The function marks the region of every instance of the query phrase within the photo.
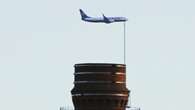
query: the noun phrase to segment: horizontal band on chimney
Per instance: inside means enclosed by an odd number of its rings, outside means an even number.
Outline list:
[[[114,74],[121,75],[125,75],[125,73],[119,72],[77,72],[73,74],[76,75],[80,75],[84,74],[82,75],[89,74],[112,74],[110,75]]]
[[[75,81],[74,84],[89,83],[87,84],[92,83],[117,83],[122,84],[120,83],[124,83],[126,82],[115,81],[117,82],[109,81]]]
[[[72,96],[128,96],[128,94],[118,94],[104,93],[85,93],[83,94],[72,94]]]

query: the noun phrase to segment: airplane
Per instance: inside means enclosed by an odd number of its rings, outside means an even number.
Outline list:
[[[124,22],[128,21],[128,19],[124,17],[106,17],[103,13],[103,17],[99,17],[95,18],[96,17],[91,17],[86,14],[85,13],[82,9],[78,10],[80,11],[81,17],[82,20],[87,22],[100,23],[106,23],[107,24],[117,22]]]

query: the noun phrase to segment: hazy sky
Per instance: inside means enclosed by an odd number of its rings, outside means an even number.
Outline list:
[[[101,16],[103,12],[107,16],[125,16],[129,18],[127,25],[127,86],[131,91],[133,105],[141,107],[144,110],[195,110],[194,102],[195,102],[195,71],[195,13],[194,0],[95,0],[10,0],[1,0],[0,3],[0,110],[59,110],[59,106],[72,105],[70,91],[73,87],[73,74],[74,70],[73,66],[75,63],[94,62],[123,63],[123,45],[122,28],[123,24],[119,23],[111,24],[93,24],[82,22],[79,14],[78,9],[81,8],[87,13],[92,16]]]

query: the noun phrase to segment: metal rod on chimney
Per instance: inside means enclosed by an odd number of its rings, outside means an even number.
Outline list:
[[[124,51],[123,49],[124,53],[124,64],[126,64],[126,22],[124,22]]]

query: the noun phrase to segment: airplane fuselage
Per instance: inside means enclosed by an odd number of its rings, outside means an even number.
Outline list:
[[[88,22],[105,22],[105,19],[100,17],[96,18],[95,18],[89,17],[91,18],[87,18],[81,19]],[[111,22],[123,22],[127,21],[127,19],[123,17],[108,17],[108,20]]]
[[[127,18],[121,17],[107,17],[107,20],[104,19],[106,18],[100,17],[95,18],[93,17],[89,17],[87,18],[83,18],[82,20],[84,21],[97,23],[101,22],[106,23],[119,22],[126,22],[127,20]]]

